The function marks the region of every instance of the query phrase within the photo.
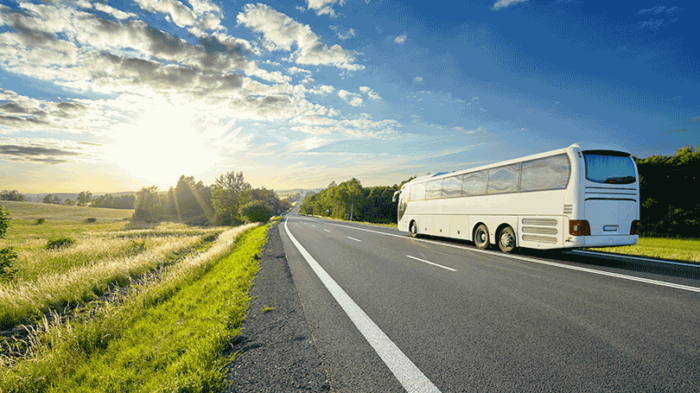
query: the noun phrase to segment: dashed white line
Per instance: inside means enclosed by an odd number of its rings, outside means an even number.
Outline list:
[[[332,231],[327,230],[329,229],[325,229],[323,230],[330,233]]]
[[[363,242],[361,240],[351,237],[348,236],[349,239],[359,242]]]
[[[401,384],[407,392],[414,392],[427,393],[434,392],[439,393],[440,391],[422,372],[371,319],[349,296],[302,246],[291,233],[285,219],[285,231],[292,242],[325,286],[354,324]]]
[[[445,269],[451,271],[455,272],[458,270],[448,267],[435,263],[419,258],[413,256],[407,255],[406,256],[406,257],[422,262],[428,264]]]

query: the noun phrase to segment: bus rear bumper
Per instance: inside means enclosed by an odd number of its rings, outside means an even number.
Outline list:
[[[627,246],[637,244],[639,236],[637,235],[623,235],[619,236],[573,236],[565,242],[565,248],[594,247],[604,247]]]

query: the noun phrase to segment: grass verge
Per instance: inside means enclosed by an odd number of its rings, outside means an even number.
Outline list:
[[[700,240],[694,239],[682,239],[654,238],[640,237],[638,243],[632,246],[601,248],[590,248],[591,251],[605,252],[665,259],[685,262],[700,263]]]
[[[224,379],[222,367],[233,359],[219,357],[222,351],[237,334],[249,304],[248,292],[258,268],[258,257],[267,238],[268,225],[246,231],[236,239],[236,229],[225,232],[201,257],[189,258],[175,265],[159,283],[123,300],[120,304],[109,305],[88,318],[77,318],[70,322],[51,324],[45,320],[45,328],[30,337],[32,350],[25,358],[0,364],[0,392],[171,392],[207,392],[220,390]],[[237,245],[231,254],[234,240]]]

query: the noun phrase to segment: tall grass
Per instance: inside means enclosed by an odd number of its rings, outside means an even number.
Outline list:
[[[231,251],[238,235],[258,224],[227,230],[205,251],[191,255],[169,269],[159,281],[117,303],[110,303],[88,318],[79,316],[65,324],[56,319],[52,322],[45,316],[43,326],[35,331],[28,340],[31,350],[21,359],[0,359],[0,392],[56,392],[195,391],[210,391],[219,389],[223,380],[222,366],[231,359],[220,358],[219,354],[237,333],[248,305],[247,293],[257,268],[257,258],[266,239],[267,226],[250,231],[238,240],[233,255]]]

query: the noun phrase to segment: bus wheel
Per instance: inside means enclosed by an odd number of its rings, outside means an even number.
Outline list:
[[[511,253],[515,249],[516,243],[515,235],[513,230],[511,227],[507,227],[500,231],[498,238],[498,244],[501,251],[505,253]]]
[[[480,224],[475,231],[474,236],[474,242],[477,248],[484,250],[489,247],[489,236],[487,228],[484,224]]]
[[[411,224],[410,232],[412,237],[417,238],[418,236],[417,230],[417,226],[414,221],[414,223]]]

